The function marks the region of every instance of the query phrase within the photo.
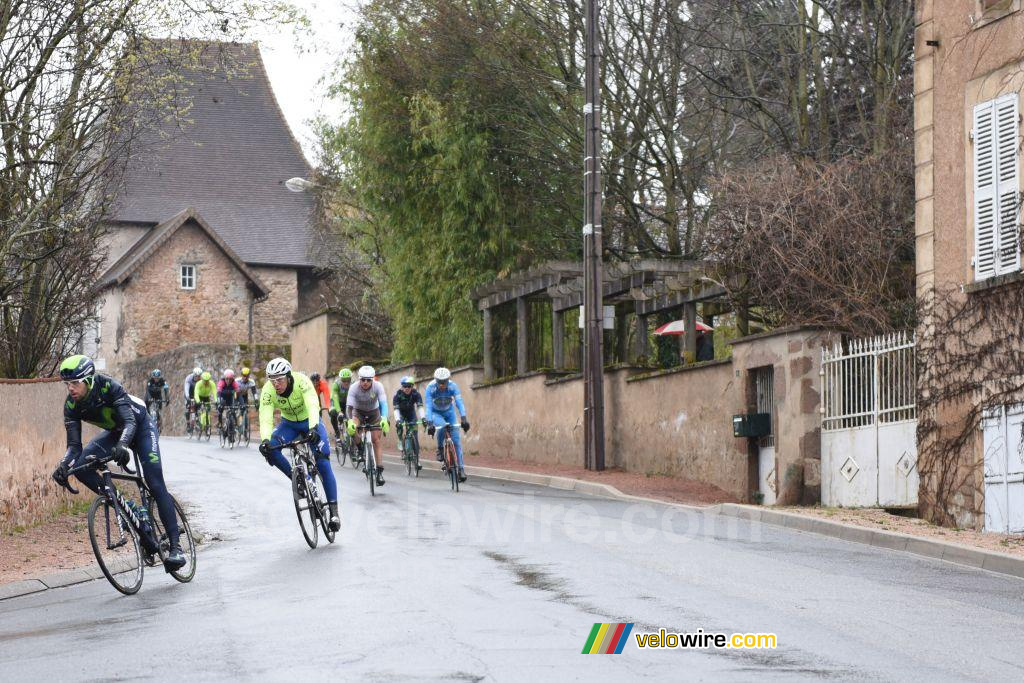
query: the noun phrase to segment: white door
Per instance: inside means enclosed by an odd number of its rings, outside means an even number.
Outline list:
[[[988,412],[983,421],[985,530],[1006,533],[1019,533],[1024,531],[1024,458],[1021,435],[1024,422],[1024,405],[1002,406]]]
[[[758,439],[758,491],[763,496],[762,505],[774,505],[777,499],[778,487],[778,480],[775,453],[775,446],[774,425],[775,421],[774,400],[774,378],[773,367],[754,369],[754,374],[757,408],[758,413],[768,413],[770,417],[771,433]]]

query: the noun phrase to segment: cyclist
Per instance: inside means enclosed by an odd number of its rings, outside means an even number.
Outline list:
[[[349,368],[344,368],[339,371],[336,381],[331,384],[331,405],[330,416],[336,440],[340,440],[339,415],[341,416],[342,423],[346,422],[345,417],[347,402],[347,396],[351,386],[352,372]],[[340,426],[347,426],[344,424]]]
[[[400,388],[395,394],[392,401],[395,413],[396,427],[396,436],[398,440],[400,452],[404,453],[403,427],[405,423],[414,423],[418,421],[424,425],[426,424],[424,414],[422,397],[414,387],[413,377],[405,376],[400,379]],[[418,470],[423,466],[417,465]]]
[[[366,430],[370,431],[374,453],[381,454],[380,445],[381,432],[385,437],[389,430],[386,393],[382,384],[375,380],[375,370],[372,366],[364,365],[358,371],[359,382],[348,391],[346,410],[348,419],[347,428],[350,435],[355,435],[357,424],[366,424]],[[382,486],[386,483],[383,478],[383,467],[378,460],[375,474],[377,486]]]
[[[241,428],[244,429],[248,426],[248,412],[251,396],[253,405],[258,403],[258,391],[254,377],[252,376],[250,368],[244,366],[241,371],[241,377],[236,380],[238,387],[237,399],[242,415],[242,423]]]
[[[196,382],[193,391],[193,401],[197,408],[199,404],[209,405],[213,396],[216,392],[217,386],[212,380],[211,372],[206,371],[202,372],[200,380]],[[200,428],[204,430],[207,426],[209,417],[209,412],[200,412]]]
[[[225,407],[231,407],[235,405],[235,400],[239,390],[238,384],[235,380],[235,372],[231,369],[226,369],[217,384],[217,398],[218,426],[220,427],[223,422],[223,412]]]
[[[159,369],[153,369],[146,385],[145,401],[147,412],[149,411],[151,405],[155,402],[160,401],[162,405],[167,403],[169,399],[169,387],[166,380]]]
[[[458,409],[462,431],[468,433],[470,426],[461,394],[456,384],[450,380],[451,374],[450,370],[444,367],[438,367],[433,374],[434,380],[429,383],[425,391],[425,400],[428,435],[433,436],[436,430],[438,444],[437,459],[443,462],[443,427],[448,424],[455,424],[456,418],[455,409]],[[459,480],[463,482],[467,479],[464,469],[463,453],[460,435],[457,430],[450,430],[456,450],[459,470],[458,474]]]
[[[329,386],[326,380],[322,379],[320,373],[314,372],[308,376],[317,393],[319,402],[321,407],[321,411],[329,410],[331,405],[330,392]]]
[[[262,388],[259,405],[261,443],[259,449],[269,465],[277,467],[291,480],[292,467],[277,445],[293,440],[302,435],[315,435],[317,439],[313,448],[318,470],[323,481],[330,512],[329,528],[334,531],[341,529],[337,498],[337,485],[329,460],[330,452],[326,430],[320,418],[318,398],[311,382],[304,374],[292,371],[291,365],[285,358],[275,358],[268,363],[266,370],[268,381]],[[274,414],[276,408],[281,414],[281,422],[274,428]]]
[[[64,421],[67,437],[67,451],[51,477],[63,487],[67,484],[69,470],[83,464],[88,457],[112,455],[119,466],[126,467],[130,459],[130,447],[139,455],[144,478],[152,493],[168,536],[169,550],[164,567],[171,572],[186,565],[186,559],[180,548],[178,526],[172,500],[163,478],[157,432],[141,400],[130,396],[121,385],[108,376],[97,374],[93,361],[85,355],[75,355],[63,360],[58,373],[67,387],[68,397],[64,404]],[[80,482],[99,495],[103,494],[101,477],[92,469],[86,469],[74,474]],[[83,420],[104,430],[83,448],[81,437]]]
[[[194,411],[194,388],[196,383],[200,380],[202,372],[201,368],[197,366],[192,371],[186,378],[184,384],[185,416],[187,424],[190,413]]]

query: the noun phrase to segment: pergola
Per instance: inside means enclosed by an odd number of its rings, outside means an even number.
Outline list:
[[[646,356],[650,316],[663,311],[682,308],[687,331],[682,340],[682,351],[696,353],[696,303],[725,297],[725,288],[707,279],[708,264],[702,261],[649,259],[605,264],[603,284],[603,305],[632,304],[632,312],[637,316],[638,330],[644,331],[636,335],[636,354]],[[484,380],[494,379],[493,312],[496,307],[516,301],[516,374],[528,373],[528,301],[541,299],[550,301],[552,316],[552,359],[555,371],[566,369],[564,316],[567,311],[582,305],[584,287],[581,264],[570,262],[551,262],[514,274],[473,290],[470,295],[484,315]]]

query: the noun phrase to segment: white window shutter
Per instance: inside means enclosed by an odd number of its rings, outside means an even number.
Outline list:
[[[975,280],[982,280],[996,275],[996,185],[994,109],[994,102],[990,101],[975,106],[973,113],[974,150],[973,159],[973,169],[975,252]]]
[[[997,99],[994,104],[995,144],[997,175],[996,189],[997,193],[998,221],[997,240],[998,244],[997,269],[998,274],[1016,272],[1021,269],[1019,234],[1019,197],[1020,193],[1019,170],[1019,116],[1018,93],[1013,93]]]

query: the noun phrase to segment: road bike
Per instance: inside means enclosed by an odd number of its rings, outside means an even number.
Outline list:
[[[208,401],[203,401],[199,403],[198,409],[197,428],[198,426],[197,440],[202,440],[204,437],[208,442],[211,437],[211,403]]]
[[[148,407],[148,411],[151,419],[156,427],[158,432],[162,432],[162,424],[161,413],[164,403],[164,399],[156,399],[151,401]]]
[[[354,441],[351,435],[349,435],[347,429],[343,427],[341,436],[335,438],[335,456],[340,467],[344,467],[347,458],[351,458],[353,468],[357,467],[358,463],[354,450]]]
[[[375,496],[377,462],[372,442],[372,434],[368,433],[381,428],[378,426],[365,426],[361,424],[357,427],[357,432],[360,437],[360,442],[357,448],[360,461],[363,465],[363,472],[369,482],[371,496]]]
[[[249,411],[249,406],[247,401],[243,401],[238,407],[241,417],[239,428],[239,443],[247,447],[250,445],[251,437],[251,433]]]
[[[112,472],[107,465],[113,459],[113,455],[87,458],[83,464],[68,471],[69,476],[87,469],[96,469],[102,480],[102,493],[93,502],[88,511],[88,527],[91,545],[103,574],[115,589],[126,595],[136,594],[142,585],[145,566],[153,567],[166,558],[170,548],[169,538],[158,515],[149,513],[155,505],[152,493],[142,476],[138,456],[133,451],[134,469],[124,466],[124,473]],[[186,583],[193,579],[196,569],[196,548],[190,525],[184,512],[177,500],[171,496],[178,521],[180,547],[187,561],[184,566],[169,573],[179,582]],[[115,480],[132,482],[138,487],[140,503],[126,499],[124,495],[114,484]],[[79,493],[69,482],[62,485],[73,494]]]
[[[420,450],[417,427],[419,421],[399,421],[397,425],[400,434],[402,435],[400,441],[402,445],[402,459],[406,466],[407,472],[407,476],[414,476],[418,477],[421,467],[419,461]]]
[[[451,435],[452,430],[460,429],[460,425],[454,424],[446,424],[440,428],[444,433],[442,449],[443,454],[442,467],[442,472],[450,478],[451,488],[454,492],[459,492],[459,472],[457,452],[454,442]]]
[[[290,458],[292,466],[292,490],[295,509],[303,535],[310,548],[316,548],[318,543],[318,533],[321,527],[328,542],[334,543],[336,532],[330,529],[330,514],[324,486],[311,449],[311,440],[319,438],[314,430],[310,436],[305,436],[277,447],[291,451]]]
[[[237,425],[238,421],[236,409],[236,406],[223,406],[221,413],[222,417],[218,425],[219,430],[220,446],[223,448],[233,449],[238,439],[238,430]]]
[[[199,436],[199,431],[197,421],[197,412],[193,403],[190,401],[186,408],[185,422],[187,435],[190,440],[194,435],[198,440]]]

